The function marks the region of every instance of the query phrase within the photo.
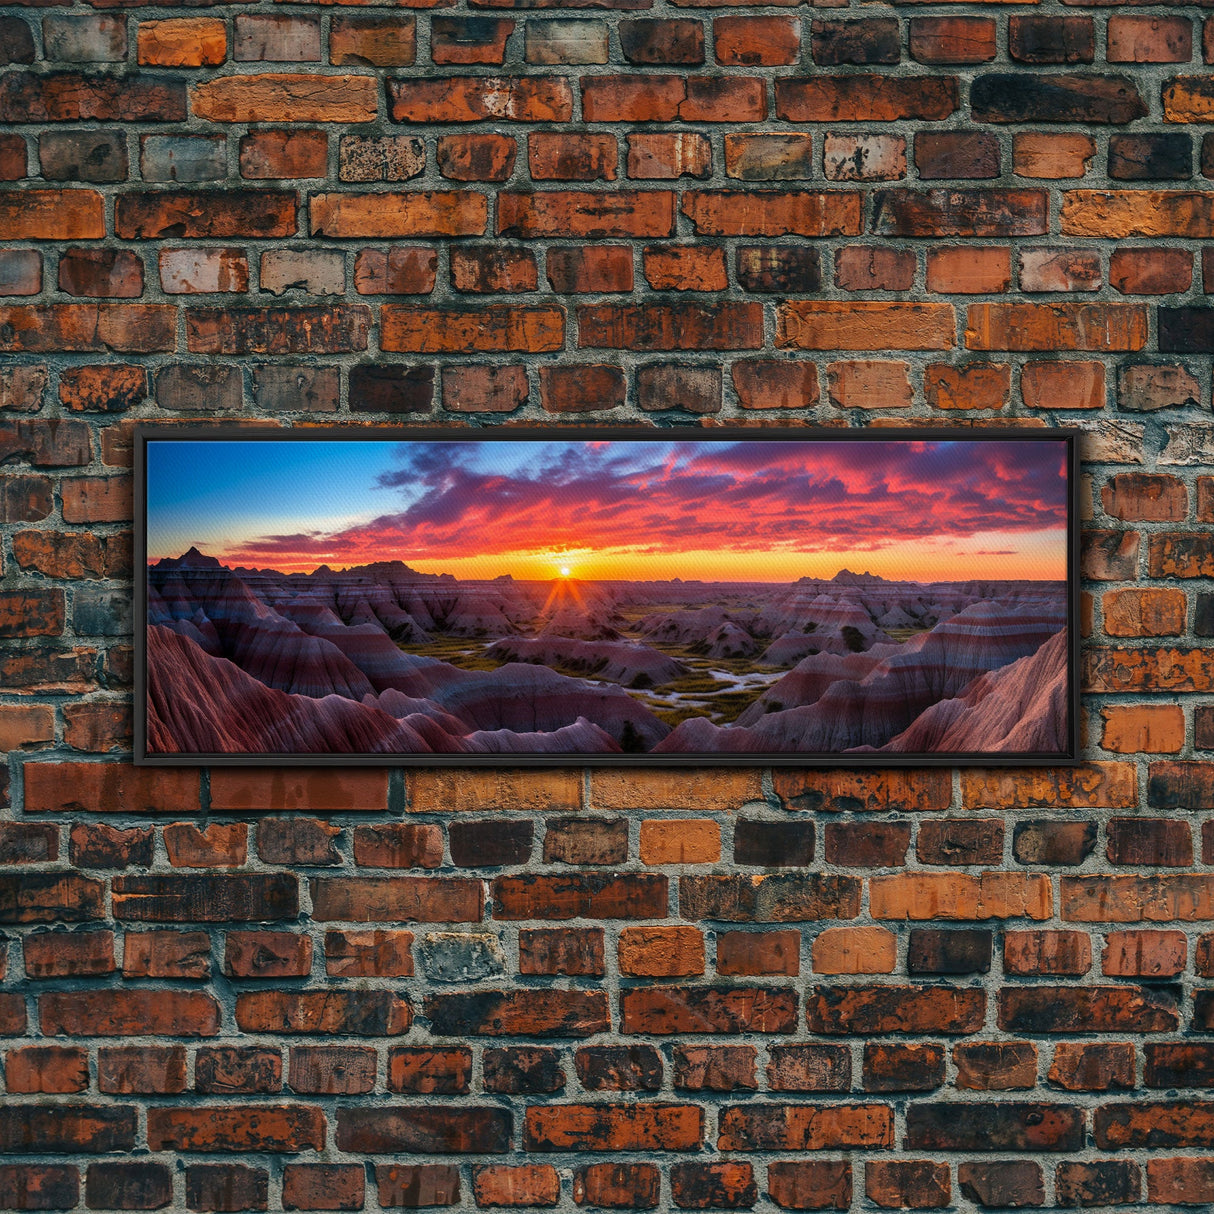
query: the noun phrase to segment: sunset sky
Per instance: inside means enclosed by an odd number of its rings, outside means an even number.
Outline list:
[[[191,546],[226,563],[297,572],[397,559],[422,572],[486,579],[505,573],[524,579],[609,578],[791,581],[803,576],[832,577],[841,567],[909,580],[1065,578],[1066,569],[1065,442],[961,439],[947,442],[849,441],[596,440],[572,438],[559,441],[148,441],[148,559],[178,556]]]

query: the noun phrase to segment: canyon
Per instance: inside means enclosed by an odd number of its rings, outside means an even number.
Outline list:
[[[398,561],[289,574],[270,569],[231,568],[195,549],[149,566],[147,576],[147,749],[149,756],[200,755],[654,754],[661,755],[991,754],[1059,754],[1067,749],[1069,702],[1066,592],[1063,582],[976,581],[921,583],[848,572],[787,583],[690,581],[472,580],[419,572]]]

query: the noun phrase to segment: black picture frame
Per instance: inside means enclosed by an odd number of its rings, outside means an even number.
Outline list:
[[[134,607],[135,611],[134,696],[134,761],[137,766],[312,767],[714,767],[928,768],[933,767],[1067,767],[1080,763],[1079,464],[1079,429],[1060,427],[941,428],[912,426],[883,428],[757,427],[654,428],[563,426],[314,426],[290,428],[254,425],[141,423],[134,426]],[[148,713],[147,444],[152,440],[177,442],[346,441],[434,442],[439,441],[584,441],[857,442],[1062,442],[1067,472],[1066,576],[1066,748],[1063,753],[931,752],[917,754],[853,751],[788,753],[710,752],[683,754],[619,753],[167,753],[148,750]]]

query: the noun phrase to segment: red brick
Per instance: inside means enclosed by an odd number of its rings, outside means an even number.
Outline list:
[[[595,411],[611,409],[624,405],[626,390],[624,374],[620,367],[606,365],[582,364],[565,366],[541,366],[540,371],[541,403],[547,411],[559,413]]]
[[[59,858],[59,828],[56,824],[28,823],[0,823],[0,864],[17,864],[53,862]],[[0,731],[15,730],[23,733],[22,726],[10,721],[11,713],[0,713]],[[46,706],[29,706],[36,713],[50,715],[46,710]],[[53,735],[53,718],[46,723],[49,730]],[[8,706],[19,711],[27,706],[15,706]]]
[[[440,135],[436,145],[436,158],[439,171],[444,178],[460,181],[505,181],[512,173],[517,153],[517,146],[514,139],[497,134]]]
[[[572,94],[568,80],[555,77],[486,77],[468,76],[442,79],[392,80],[388,82],[389,114],[395,122],[436,123],[498,121],[567,123],[572,116]]]
[[[405,977],[413,975],[414,967],[411,950],[413,939],[412,932],[383,929],[368,930],[329,930],[325,935],[326,972],[332,977]]]
[[[1193,1205],[1214,1202],[1214,1160],[1207,1158],[1154,1158],[1147,1161],[1147,1197],[1152,1203]],[[1139,1187],[1136,1183],[1128,1200],[1136,1201],[1139,1196]]]
[[[835,284],[847,291],[868,290],[908,291],[913,285],[916,263],[913,253],[876,246],[860,246],[852,245],[838,250],[835,260]]]
[[[409,305],[388,304],[381,309],[380,345],[383,350],[430,353],[457,352],[518,351],[538,353],[559,350],[563,347],[565,317],[562,309],[555,307],[526,307],[506,304],[464,309],[438,309]]]
[[[449,1048],[403,1047],[390,1050],[388,1061],[388,1090],[396,1092],[409,1092],[426,1095],[437,1094],[463,1094],[469,1092],[472,1073],[472,1051],[464,1047]]]
[[[221,1211],[266,1210],[268,1206],[269,1175],[266,1170],[234,1164],[189,1165],[185,1169],[185,1189],[187,1206],[192,1210],[207,1211]]]
[[[794,235],[809,236],[856,235],[860,233],[862,220],[859,194],[847,192],[798,192],[718,190],[712,191],[695,190],[684,193],[681,209],[691,221],[697,233],[704,236],[771,236]]]
[[[441,1036],[481,1035],[583,1037],[605,1031],[609,1022],[605,995],[599,991],[549,991],[539,1003],[525,990],[499,990],[433,995],[426,998],[425,1013],[430,1018],[432,1033]]]
[[[881,1209],[929,1209],[942,1208],[951,1204],[951,1184],[949,1164],[920,1160],[869,1160],[865,1165],[865,1196]]]
[[[213,18],[171,18],[138,22],[137,59],[141,65],[169,67],[190,67],[217,66],[225,61],[227,50],[226,26],[223,21]]]
[[[506,19],[443,17],[436,16],[431,19],[431,56],[435,64],[501,64],[504,60],[508,40],[515,27],[515,21]]]
[[[914,140],[914,161],[920,180],[959,179],[991,179],[1000,176],[1000,158],[998,138],[986,132],[951,131],[947,132],[918,132]]]
[[[25,768],[26,809],[31,812],[72,812],[169,813],[197,812],[199,801],[199,777],[197,771],[137,768],[124,763],[58,763],[54,765],[27,764]]]
[[[305,977],[311,972],[312,942],[309,937],[286,931],[230,931],[226,934],[224,967],[225,972],[235,977],[262,978]]]
[[[332,17],[329,38],[329,61],[336,65],[388,67],[413,65],[416,55],[416,20],[396,13],[389,17],[348,15],[340,14]]]
[[[128,977],[205,979],[210,976],[210,949],[209,938],[205,932],[167,931],[125,932],[124,941],[123,976]]]
[[[317,1047],[294,1047],[290,1048],[289,1085],[296,1092],[309,1094],[350,1095],[368,1093],[376,1086],[377,1052],[370,1048],[333,1046]]]
[[[287,1164],[283,1172],[282,1202],[284,1210],[362,1210],[365,1198],[365,1174],[363,1166],[358,1164]]]
[[[75,992],[69,991],[45,993],[39,996],[39,1012],[43,1035],[86,1036],[104,1037],[150,1035],[177,1036],[214,1036],[219,1032],[220,1009],[213,997],[203,992],[166,990],[112,989]]]
[[[528,169],[533,180],[610,181],[616,178],[618,155],[617,141],[614,135],[593,133],[579,134],[556,132],[533,132],[528,135]]]
[[[1188,291],[1192,284],[1193,264],[1190,250],[1162,248],[1118,248],[1111,253],[1109,281],[1114,288],[1123,294],[1138,294],[1161,295]]]
[[[343,991],[284,991],[264,990],[237,995],[236,1020],[239,1027],[247,1032],[272,1032],[391,1036],[407,1031],[412,1021],[412,1011],[407,1001],[385,990]]]
[[[748,409],[783,408],[811,408],[818,403],[819,395],[817,368],[812,362],[744,360],[733,363],[731,375],[739,404]]]
[[[605,971],[604,958],[604,934],[601,928],[524,929],[519,932],[519,966],[521,974],[556,974],[602,976]]]
[[[676,120],[696,122],[755,122],[766,118],[766,96],[762,81],[752,77],[716,77],[661,75],[622,75],[582,78],[583,118],[589,122],[666,122]]]
[[[591,246],[582,248],[550,248],[547,253],[546,268],[548,280],[554,291],[562,294],[581,293],[603,293],[631,291],[633,286],[633,266],[631,250],[625,246]]]
[[[852,1201],[852,1176],[850,1163],[843,1161],[773,1161],[768,1166],[768,1191],[774,1203],[782,1208],[796,1210],[850,1210]]]
[[[893,1142],[893,1110],[885,1104],[835,1104],[824,1106],[805,1104],[752,1104],[727,1107],[721,1109],[718,1148],[723,1151],[818,1150],[857,1147],[891,1146]]]
[[[29,978],[83,977],[110,974],[116,969],[113,932],[104,930],[74,932],[39,932],[26,936],[23,945],[24,967]]]
[[[768,1087],[774,1091],[817,1092],[846,1091],[851,1087],[851,1057],[848,1047],[834,1044],[810,1044],[806,1045],[773,1045],[769,1047],[770,1062],[767,1068]]]
[[[909,47],[912,57],[920,63],[933,64],[975,64],[989,62],[996,57],[996,22],[989,17],[962,16],[958,17],[913,17],[909,24]]]
[[[1011,367],[1005,364],[974,363],[962,366],[929,364],[924,373],[924,392],[928,403],[935,408],[948,409],[1000,409],[1010,400],[1011,384]]]
[[[530,250],[495,246],[467,246],[451,251],[451,284],[459,291],[477,293],[513,293],[534,290],[537,284],[537,270],[534,255]]]
[[[1123,637],[1180,635],[1185,629],[1186,599],[1183,590],[1125,589],[1106,591],[1101,599],[1105,631],[1111,636]]]
[[[176,238],[210,238],[227,236],[260,237],[291,236],[295,235],[297,205],[295,193],[286,191],[241,189],[226,191],[165,191],[124,193],[117,198],[115,214],[115,234],[125,241],[170,236]]]
[[[984,294],[1004,292],[1010,284],[1010,250],[1004,247],[977,247],[959,246],[929,250],[927,260],[927,286],[930,291],[959,294]]]
[[[1135,16],[1114,14],[1109,20],[1107,38],[1107,60],[1112,63],[1187,63],[1192,57],[1192,25],[1187,17]]]
[[[473,1193],[478,1208],[554,1206],[559,1203],[561,1187],[559,1174],[553,1166],[544,1164],[525,1164],[514,1166],[502,1164],[478,1166],[473,1171]]]
[[[1187,947],[1186,938],[1179,932],[1124,931],[1108,933],[1105,938],[1105,946],[1102,958],[1102,972],[1109,976],[1150,978],[1173,977],[1182,972],[1185,966]]]
[[[829,401],[837,409],[872,408],[908,408],[912,404],[913,394],[909,378],[910,365],[900,360],[851,360],[831,363],[827,365],[827,384]]]
[[[66,240],[95,239],[105,236],[105,224],[101,196],[94,190],[40,190],[34,189],[0,193],[0,238],[7,240]]]
[[[308,178],[321,178],[326,175],[328,138],[325,132],[317,130],[280,130],[269,129],[252,131],[239,139],[239,163],[241,176],[247,179],[288,180]]]
[[[546,236],[603,238],[672,235],[674,228],[674,195],[666,191],[639,191],[619,190],[611,192],[537,191],[524,194],[504,192],[498,196],[497,230],[499,235],[529,238]]]
[[[717,62],[726,66],[760,66],[796,64],[800,53],[800,28],[798,18],[785,16],[745,17],[718,17],[713,20],[714,51]]]
[[[574,1172],[573,1197],[576,1204],[602,1208],[654,1209],[658,1204],[661,1178],[657,1167],[651,1163],[606,1163],[581,1166]]]
[[[619,28],[620,45],[624,58],[630,63],[649,65],[672,64],[701,64],[705,58],[703,25],[697,20],[628,20],[620,21]]]
[[[195,1105],[188,1107],[157,1107],[148,1110],[148,1143],[151,1150],[199,1151],[225,1153],[235,1151],[294,1153],[312,1148],[321,1149],[325,1144],[325,1121],[321,1109],[302,1105],[251,1105],[217,1106]]]
[[[724,250],[691,245],[669,245],[647,248],[644,252],[644,273],[649,285],[656,290],[724,291],[728,284]]]
[[[1100,744],[1104,749],[1126,754],[1143,753],[1178,753],[1183,749],[1185,742],[1185,720],[1181,705],[1145,704],[1141,705],[1111,705],[1101,709],[1103,731]]]
[[[281,1090],[282,1068],[281,1056],[278,1050],[253,1048],[225,1047],[204,1047],[197,1050],[195,1066],[195,1089],[205,1093],[273,1093]]]
[[[185,1090],[187,1085],[186,1052],[183,1046],[127,1046],[123,1047],[102,1047],[98,1049],[98,1090],[109,1094],[177,1094]]]
[[[175,349],[177,309],[169,305],[100,303],[93,304],[12,305],[0,307],[0,350],[12,352],[30,351],[150,353]]]
[[[458,1205],[460,1198],[460,1173],[458,1167],[445,1164],[415,1164],[411,1165],[376,1165],[375,1172],[378,1197],[381,1205],[388,1208],[397,1206],[420,1207]]]
[[[382,811],[387,808],[387,772],[380,770],[308,771],[308,770],[244,769],[217,770],[211,778],[211,809],[225,812],[280,810],[347,811],[353,810]]]
[[[750,303],[664,303],[582,305],[578,307],[578,341],[580,347],[643,350],[710,350],[759,348],[762,343],[762,306]]]
[[[672,1196],[676,1206],[685,1209],[739,1209],[752,1207],[757,1201],[758,1189],[754,1179],[752,1164],[745,1162],[722,1161],[709,1163],[681,1162],[672,1165],[670,1176]]]
[[[89,1083],[88,1052],[80,1047],[52,1046],[28,1046],[10,1051],[6,1054],[4,1065],[5,1084],[8,1092],[28,1094],[39,1093],[56,1094],[81,1092],[87,1090]]]
[[[712,162],[711,146],[705,135],[692,132],[627,133],[627,176],[633,179],[662,180],[675,180],[684,176],[703,178],[710,174]]]
[[[137,298],[142,294],[144,282],[142,261],[136,253],[126,250],[72,248],[64,251],[60,258],[58,286],[62,292],[77,297],[102,298]]]
[[[652,977],[683,976],[701,974],[705,971],[705,955],[703,935],[699,928],[676,926],[655,926],[649,927],[626,928],[621,932],[618,950],[620,971],[631,976]]]
[[[618,1104],[597,1103],[592,1105],[556,1104],[529,1107],[526,1111],[524,1146],[528,1151],[627,1151],[694,1150],[700,1147],[704,1134],[704,1110],[696,1106],[646,1103]]]
[[[719,933],[717,937],[716,964],[718,973],[725,975],[758,976],[769,974],[796,976],[800,973],[800,932],[786,931],[759,933],[733,931]]]
[[[776,79],[776,110],[779,117],[790,122],[877,122],[904,119],[938,120],[946,118],[958,108],[958,87],[956,78],[925,75],[902,77],[858,73],[849,75],[820,75],[808,77]]]
[[[981,989],[923,988],[889,985],[869,986],[828,986],[810,988],[807,998],[807,1023],[812,1032],[832,1035],[854,1033],[930,1033],[969,1034],[981,1028],[986,1006],[986,995]]]

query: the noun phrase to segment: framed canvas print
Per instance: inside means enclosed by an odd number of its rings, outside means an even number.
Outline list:
[[[612,764],[1062,764],[1077,759],[1077,438],[1071,430],[897,430],[309,429],[300,431],[144,426],[136,433],[137,763]]]

